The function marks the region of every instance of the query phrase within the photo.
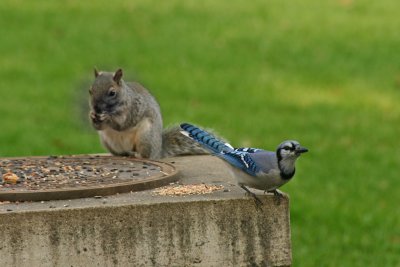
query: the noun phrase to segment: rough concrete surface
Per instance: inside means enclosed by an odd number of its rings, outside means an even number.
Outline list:
[[[105,197],[41,202],[0,204],[0,266],[195,266],[291,266],[291,250],[289,216],[289,200],[286,195],[277,201],[276,196],[257,191],[264,204],[261,209],[257,209],[252,198],[245,195],[243,190],[238,187],[225,170],[222,161],[211,156],[194,156],[167,159],[166,162],[171,162],[181,170],[181,184],[194,184],[201,183],[223,185],[225,189],[210,194],[173,197],[156,195],[152,190]]]

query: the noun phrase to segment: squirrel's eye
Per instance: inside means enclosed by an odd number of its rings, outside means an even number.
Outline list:
[[[112,97],[116,96],[116,91],[115,90],[111,90],[108,92],[108,96]]]

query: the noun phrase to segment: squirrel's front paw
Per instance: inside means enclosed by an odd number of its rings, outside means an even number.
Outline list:
[[[95,112],[91,111],[89,115],[89,117],[94,127],[95,128],[99,130],[100,129],[102,124],[106,119],[106,114],[96,114]]]
[[[104,113],[101,113],[96,116],[98,116],[98,120],[102,122],[106,121],[108,117],[108,115]]]
[[[90,120],[94,123],[99,123],[100,121],[98,116],[95,112],[91,111],[89,114],[89,116]]]
[[[90,111],[89,116],[89,117],[92,121],[96,120],[96,113],[92,111]]]

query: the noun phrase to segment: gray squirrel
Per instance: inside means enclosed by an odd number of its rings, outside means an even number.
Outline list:
[[[109,72],[100,72],[94,69],[95,79],[89,90],[90,97],[89,98],[90,110],[89,117],[94,128],[98,131],[101,142],[108,151],[114,155],[123,156],[133,156],[139,158],[157,159],[181,155],[200,154],[206,154],[208,153],[195,142],[181,134],[181,130],[179,126],[172,127],[164,130],[160,106],[154,97],[140,84],[136,82],[128,83],[122,79],[123,73],[122,69],[118,69],[115,73]]]

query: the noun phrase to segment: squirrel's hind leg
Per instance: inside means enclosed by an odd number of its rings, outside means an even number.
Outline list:
[[[135,138],[135,145],[136,151],[142,158],[155,159],[160,159],[162,156],[162,138],[161,129],[156,129],[156,126],[147,120],[141,124],[137,131]]]

